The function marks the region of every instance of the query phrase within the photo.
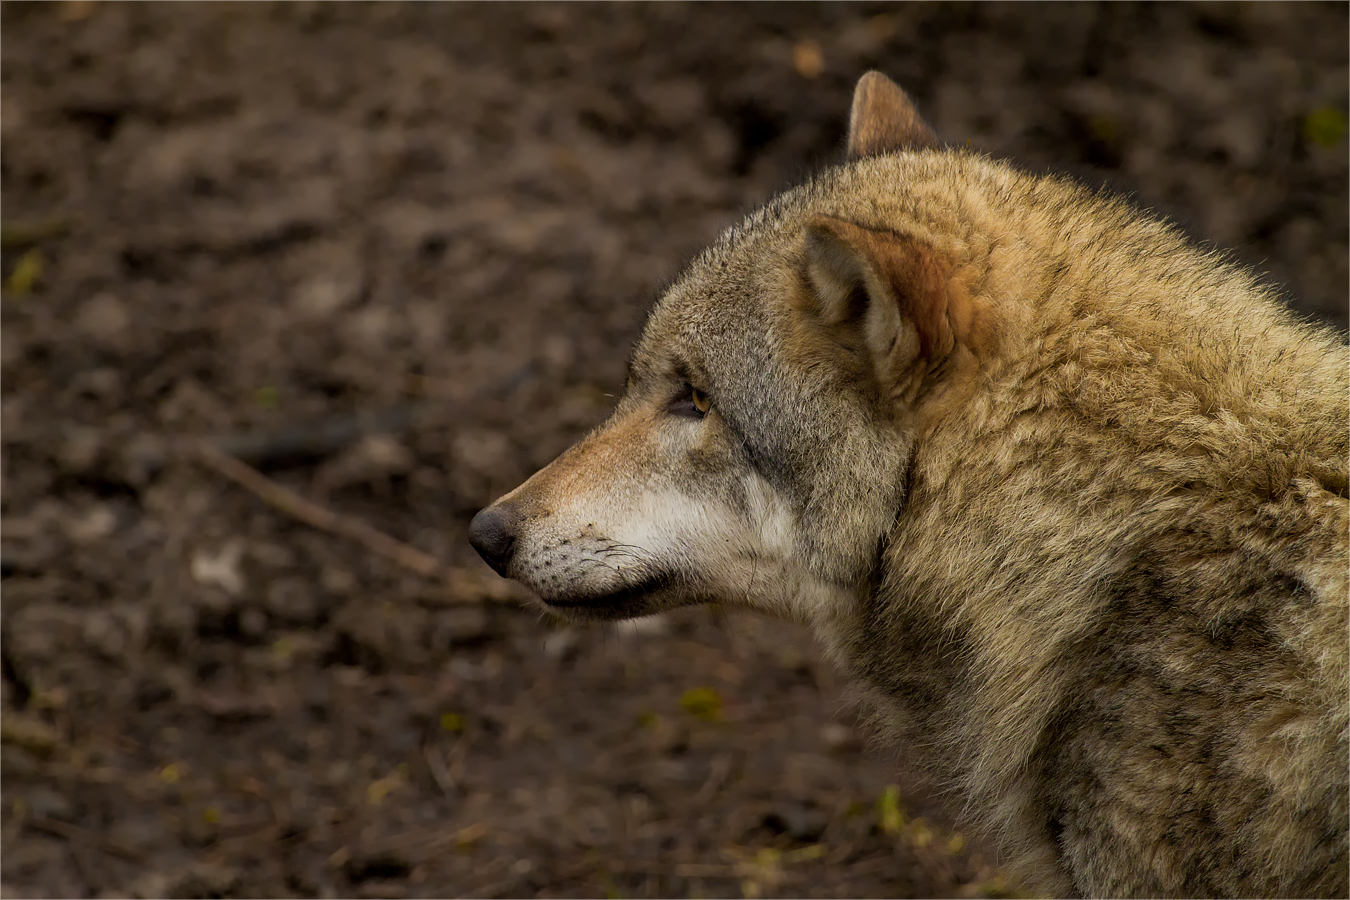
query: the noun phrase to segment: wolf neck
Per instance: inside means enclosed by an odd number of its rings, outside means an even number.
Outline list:
[[[998,300],[997,345],[973,350],[987,355],[953,374],[965,380],[913,417],[916,430],[909,491],[883,554],[884,580],[861,601],[863,625],[846,634],[843,654],[875,693],[882,719],[909,747],[924,748],[934,773],[966,783],[976,802],[1001,807],[989,816],[1006,820],[1025,799],[1023,773],[1049,721],[1074,674],[1062,669],[1063,649],[1098,623],[1112,586],[1142,545],[1175,528],[1219,530],[1297,483],[1342,499],[1346,493],[1348,354],[1331,336],[1296,324],[1265,298],[1246,275],[1212,263],[1161,226],[1124,220],[1114,237],[1061,221],[1033,242],[990,231],[985,258],[969,263],[972,296]]]

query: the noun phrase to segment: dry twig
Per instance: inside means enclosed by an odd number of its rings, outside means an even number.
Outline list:
[[[145,854],[136,849],[78,826],[56,819],[44,816],[30,816],[24,820],[28,826],[47,833],[96,848],[108,854],[136,863],[144,863],[148,860]]]
[[[382,532],[360,519],[335,512],[304,497],[230,455],[211,443],[205,441],[187,445],[189,456],[252,492],[277,509],[317,529],[349,538],[370,550],[425,578],[441,581],[446,596],[436,598],[436,602],[471,603],[486,600],[502,602],[518,597],[518,592],[508,583],[500,580],[484,581],[474,572],[445,566],[434,557]]]
[[[206,443],[198,443],[195,457],[205,465],[256,494],[269,504],[312,527],[346,537],[424,577],[443,579],[448,577],[447,569],[433,557],[376,529],[362,520],[340,514],[317,504],[262,474],[250,466]]]
[[[446,767],[437,747],[431,743],[425,743],[422,749],[430,773],[437,784],[447,797],[456,798],[458,794],[458,786]]]

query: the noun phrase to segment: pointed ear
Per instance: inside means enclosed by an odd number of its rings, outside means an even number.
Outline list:
[[[870,71],[862,76],[855,89],[850,119],[847,154],[853,160],[873,157],[906,150],[936,148],[942,144],[929,125],[922,119],[913,103],[901,88],[880,72]]]
[[[809,222],[806,235],[806,273],[817,316],[837,342],[865,357],[884,391],[892,396],[916,391],[926,376],[951,353],[955,345],[948,276],[931,247],[916,238],[866,228],[829,216],[817,216]]]

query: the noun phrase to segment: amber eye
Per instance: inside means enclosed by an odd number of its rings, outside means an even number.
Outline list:
[[[702,419],[711,407],[711,401],[707,394],[685,383],[682,392],[671,400],[667,408],[670,413],[681,416]]]

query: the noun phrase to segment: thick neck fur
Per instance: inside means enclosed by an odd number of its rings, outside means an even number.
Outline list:
[[[1146,645],[1181,619],[1220,622],[1268,612],[1211,603],[1235,577],[1292,579],[1312,594],[1312,606],[1273,629],[1285,645],[1315,650],[1316,638],[1346,631],[1347,352],[1334,336],[1297,322],[1269,299],[1250,277],[1189,246],[1171,228],[1137,216],[1122,204],[1089,198],[1067,185],[1033,181],[977,159],[933,159],[919,184],[912,217],[921,231],[927,217],[957,217],[932,224],[935,243],[945,241],[974,306],[972,327],[956,352],[949,390],[932,392],[914,412],[914,452],[905,504],[884,550],[886,581],[867,599],[848,655],[879,696],[882,716],[946,783],[958,785],[996,830],[1031,833],[1048,814],[1034,773],[1052,723],[1089,673],[1073,649],[1108,633]],[[1345,652],[1321,660],[1322,697],[1306,698],[1327,708],[1323,739],[1345,741],[1344,701],[1348,689]],[[1157,567],[1184,570],[1191,582],[1171,589],[1151,622],[1118,598]],[[956,206],[923,203],[925,188],[965,192]],[[946,185],[942,165],[963,169]],[[886,662],[898,654],[908,662],[902,672]],[[1238,664],[1270,664],[1258,653]],[[1340,547],[1339,561],[1315,550]],[[1025,852],[1051,854],[1050,842]]]

